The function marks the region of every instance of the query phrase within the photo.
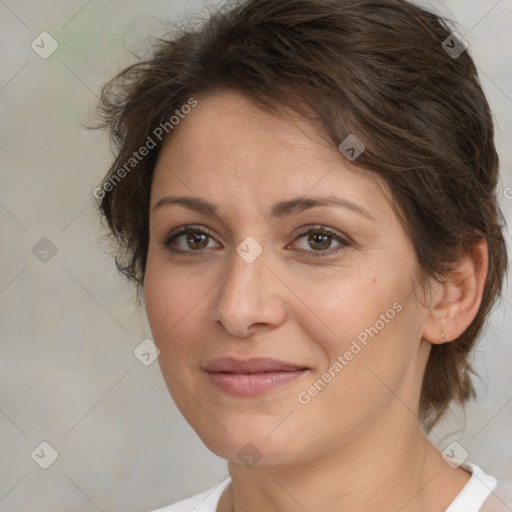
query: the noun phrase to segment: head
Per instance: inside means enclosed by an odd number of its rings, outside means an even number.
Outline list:
[[[127,68],[103,88],[101,111],[117,145],[115,161],[94,196],[118,246],[117,267],[134,282],[145,305],[165,381],[179,409],[206,444],[219,455],[233,460],[247,441],[259,447],[270,464],[320,454],[381,422],[395,427],[406,419],[403,402],[418,412],[417,420],[428,432],[455,400],[462,404],[474,395],[469,358],[486,319],[500,293],[507,262],[501,214],[496,197],[498,166],[491,115],[468,50],[454,58],[441,45],[452,31],[445,20],[404,0],[250,0],[226,5],[201,25],[188,27],[159,41],[152,58]],[[237,394],[211,368],[223,357],[242,359],[264,357],[287,362],[297,370],[285,383],[265,392]]]

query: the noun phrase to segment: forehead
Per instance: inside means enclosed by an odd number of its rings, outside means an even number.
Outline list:
[[[335,194],[367,204],[374,209],[385,208],[390,194],[385,182],[374,173],[357,168],[346,159],[333,144],[328,142],[316,127],[304,119],[296,116],[278,117],[263,111],[238,92],[224,91],[198,100],[198,104],[192,112],[188,114],[164,141],[155,170],[151,198],[152,207],[164,193],[182,194],[213,197],[224,203],[242,202],[247,206],[251,204],[267,209],[269,204],[290,197],[324,194]]]

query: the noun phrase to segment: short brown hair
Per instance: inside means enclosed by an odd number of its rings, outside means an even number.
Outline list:
[[[442,43],[451,35],[453,22],[404,0],[249,0],[227,3],[199,25],[182,26],[175,34],[159,39],[151,57],[127,68],[103,87],[99,110],[102,127],[107,127],[117,147],[115,159],[102,183],[101,194],[95,194],[117,248],[116,259],[118,269],[137,284],[138,293],[143,285],[149,234],[149,202],[152,177],[162,140],[152,140],[156,146],[130,170],[125,166],[134,153],[148,141],[158,126],[169,126],[169,118],[192,98],[227,89],[238,90],[266,112],[284,114],[290,108],[322,127],[328,141],[336,146],[352,133],[364,142],[367,148],[354,163],[384,178],[402,215],[401,220],[414,246],[422,277],[444,278],[460,255],[484,237],[489,245],[489,270],[481,305],[473,322],[459,338],[446,345],[433,345],[424,376],[420,401],[420,419],[427,431],[440,419],[453,399],[461,403],[476,395],[471,379],[470,353],[490,311],[501,292],[503,278],[507,270],[507,250],[502,231],[504,222],[497,200],[498,163],[491,112],[478,79],[476,67],[467,50],[455,56],[448,53]]]

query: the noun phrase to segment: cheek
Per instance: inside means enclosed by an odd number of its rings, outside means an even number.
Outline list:
[[[332,379],[332,385],[326,394],[324,404],[337,403],[344,407],[348,424],[356,424],[362,420],[376,417],[393,403],[399,401],[413,409],[421,379],[422,364],[418,359],[418,350],[420,337],[420,327],[414,302],[402,296],[399,300],[394,300],[398,295],[383,293],[381,297],[374,296],[373,308],[353,310],[354,318],[358,315],[358,319],[350,322],[347,329],[340,332],[340,342],[332,346],[329,359],[331,372],[337,376]],[[333,361],[338,362],[334,368]]]
[[[170,314],[174,317],[175,311],[174,305],[169,303],[173,296],[168,292],[170,284],[166,278],[153,267],[155,265],[147,264],[144,285],[144,297],[146,313],[155,343],[160,344],[165,334],[172,326],[172,321]]]
[[[189,388],[190,376],[190,367],[185,363],[190,357],[189,353],[191,344],[187,342],[190,336],[187,327],[189,319],[187,313],[190,309],[187,298],[187,288],[178,286],[175,278],[148,258],[144,283],[144,296],[146,313],[154,342],[160,351],[158,362],[166,385],[176,405],[185,418],[189,418],[189,411],[194,405],[187,402],[186,394],[183,389],[183,385]]]
[[[378,269],[365,267],[345,269],[337,275],[326,275],[324,279],[297,279],[292,286],[295,293],[307,307],[306,315],[297,315],[296,320],[302,323],[303,329],[307,330],[311,340],[319,341],[330,356],[342,354],[350,348],[351,341],[358,339],[362,344],[384,331],[392,331],[392,325],[399,316],[407,293],[404,279],[387,272],[387,278],[378,278],[385,273]]]
[[[194,302],[193,291],[198,288],[184,278],[179,269],[170,268],[162,256],[156,255],[150,250],[148,254],[144,283],[144,296],[146,312],[151,329],[156,342],[162,342],[164,338],[169,337],[190,309],[189,303]]]
[[[181,331],[187,311],[187,302],[186,298],[187,288],[179,286],[172,274],[152,259],[148,257],[144,283],[144,297],[146,313],[154,342],[160,350],[159,362],[162,369],[174,374],[175,370],[173,363],[177,358],[182,360],[184,354],[181,354],[184,343],[180,343],[182,336]],[[164,371],[166,382],[168,377]]]
[[[391,393],[385,386],[398,390],[404,377],[409,371],[415,370],[415,361],[421,330],[410,273],[404,268],[402,274],[392,264],[384,268],[354,269],[336,279],[302,287],[298,281],[295,290],[312,305],[310,312],[300,320],[303,329],[316,344],[315,350],[321,362],[317,369],[313,383],[320,377],[327,383],[324,389],[320,382],[317,386],[326,401],[339,399],[360,409]]]
[[[197,272],[193,277],[177,268],[170,268],[165,261],[161,262],[156,258],[148,257],[144,285],[144,295],[146,312],[154,342],[160,350],[159,361],[166,381],[174,388],[173,382],[169,378],[169,374],[173,375],[181,382],[192,379],[191,375],[197,365],[204,336],[201,335],[207,311],[208,303],[207,293],[211,286],[201,273]]]

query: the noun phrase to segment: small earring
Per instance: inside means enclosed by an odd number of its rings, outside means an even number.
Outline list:
[[[447,341],[444,334],[444,331],[441,331],[441,335],[443,342],[443,344],[447,343]]]

